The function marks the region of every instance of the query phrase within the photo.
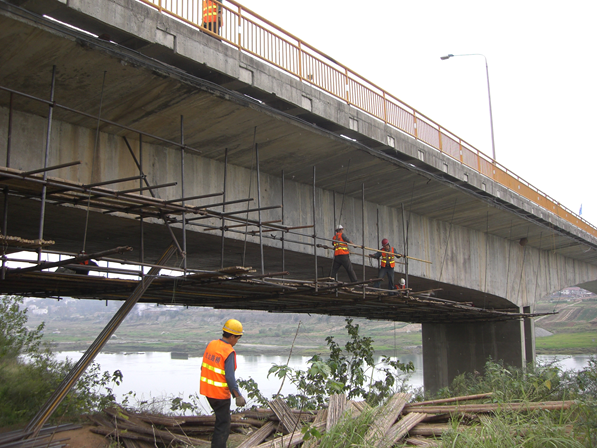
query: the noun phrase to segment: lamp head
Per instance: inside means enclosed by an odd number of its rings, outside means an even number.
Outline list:
[[[448,55],[440,57],[441,60],[445,60],[449,59],[455,55],[451,54],[448,54]]]

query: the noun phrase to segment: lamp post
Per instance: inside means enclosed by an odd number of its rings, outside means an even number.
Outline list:
[[[445,60],[449,59],[453,57],[466,56],[482,56],[485,60],[487,81],[487,85],[489,104],[489,109],[491,130],[492,148],[492,155],[494,163],[496,159],[495,148],[494,133],[492,111],[491,97],[490,90],[490,86],[488,69],[487,58],[482,54],[461,54],[457,55],[449,54],[448,55],[440,57],[441,60]]]

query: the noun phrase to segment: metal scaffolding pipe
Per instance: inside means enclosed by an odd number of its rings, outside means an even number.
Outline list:
[[[318,292],[318,275],[317,252],[317,238],[316,215],[316,166],[313,166],[313,199],[312,203],[313,207],[313,246],[314,260],[315,282],[315,291]]]
[[[52,75],[50,99],[46,137],[45,153],[44,158],[44,168],[48,167],[51,133],[52,122],[54,103],[56,68],[54,64],[52,71]],[[43,183],[41,197],[41,205],[39,227],[38,238],[41,242],[43,238],[45,215],[47,184]],[[38,262],[41,261],[41,254],[42,250],[41,246],[38,250]],[[47,171],[44,171],[43,180],[47,181]]]
[[[222,216],[225,216],[226,196],[227,169],[228,165],[228,148],[225,148],[224,174],[223,179]],[[224,268],[224,260],[225,238],[225,232],[226,228],[225,223],[225,218],[222,218],[221,241],[221,259],[220,268]]]
[[[175,252],[174,245],[170,245],[156,264],[160,267],[153,267],[139,283],[131,295],[124,303],[119,310],[58,387],[45,404],[29,423],[25,429],[26,433],[35,436],[75,384],[86,369],[93,361],[95,357],[101,350],[123,321],[157,276],[163,267]]]
[[[184,198],[180,200],[183,207],[185,206],[185,162],[184,139],[184,118],[181,114],[180,121],[181,145],[180,153],[181,151],[181,197]],[[187,259],[186,255],[187,251],[186,217],[186,212],[184,210],[182,213],[182,222],[183,244],[182,249],[185,256],[183,258],[183,267],[186,275],[187,265]]]
[[[259,236],[260,242],[261,270],[261,273],[264,274],[264,263],[263,240],[263,234],[261,212],[261,194],[260,177],[260,173],[259,154],[258,143],[255,144],[256,158],[257,187],[258,205]]]

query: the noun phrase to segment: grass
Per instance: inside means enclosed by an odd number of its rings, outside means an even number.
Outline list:
[[[570,350],[574,350],[574,353],[578,353],[595,354],[597,347],[597,334],[596,330],[591,332],[581,333],[561,333],[546,337],[538,338],[536,340],[536,346],[538,353],[548,354],[551,353],[571,353]]]

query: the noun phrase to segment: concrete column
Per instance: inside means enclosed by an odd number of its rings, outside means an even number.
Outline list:
[[[534,363],[536,359],[535,336],[535,323],[534,319],[523,319],[524,331],[525,338],[526,360],[527,363]],[[523,313],[532,313],[533,311],[532,306],[523,307]]]
[[[484,366],[489,357],[495,360],[503,360],[505,364],[521,368],[524,364],[524,348],[526,343],[521,322],[514,321],[444,324],[422,324],[424,385],[426,392],[435,393],[440,389],[448,386],[456,376],[466,372],[483,372]]]

